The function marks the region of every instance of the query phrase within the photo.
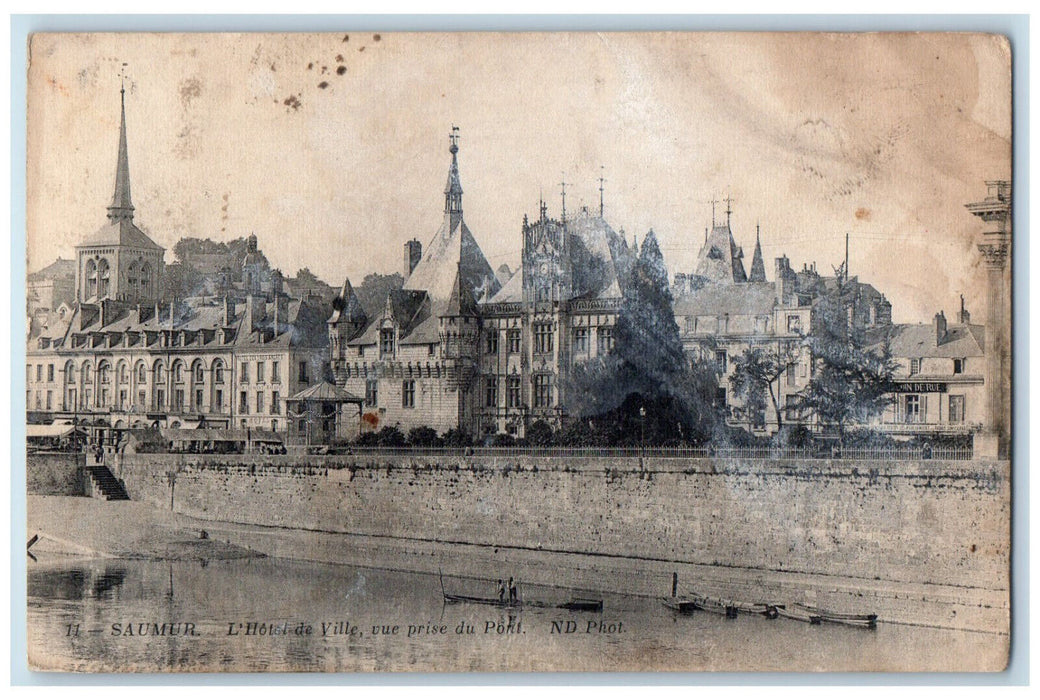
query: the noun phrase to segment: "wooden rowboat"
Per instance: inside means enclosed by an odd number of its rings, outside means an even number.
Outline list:
[[[695,611],[699,609],[696,603],[688,599],[672,598],[664,598],[661,602],[666,607],[682,615],[692,615]]]
[[[779,617],[800,621],[815,625],[821,624],[822,618],[818,615],[812,614],[806,611],[799,609],[793,607],[789,608],[783,605],[777,605],[776,609]]]
[[[453,604],[462,603],[487,605],[495,607],[512,609],[529,608],[555,608],[576,611],[603,611],[603,600],[579,598],[560,604],[555,604],[534,600],[501,600],[497,598],[489,598],[463,595],[443,592],[445,602]]]
[[[689,600],[694,604],[697,609],[724,615],[728,618],[736,618],[740,610],[729,601],[691,593]]]
[[[872,629],[876,628],[877,618],[877,614],[864,614],[844,613],[826,610],[821,608],[796,603],[791,606],[794,609],[803,611],[809,615],[818,617],[823,621],[837,624],[841,624]]]

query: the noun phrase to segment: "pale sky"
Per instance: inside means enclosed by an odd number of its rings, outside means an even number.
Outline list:
[[[561,178],[567,180],[567,209],[598,208],[601,167],[605,182],[606,217],[613,227],[642,237],[651,226],[659,238],[670,273],[691,271],[711,217],[710,199],[733,196],[732,228],[749,264],[759,221],[768,278],[773,279],[773,258],[785,253],[797,269],[813,261],[827,275],[843,258],[845,232],[851,233],[850,271],[889,296],[897,322],[926,321],[941,308],[952,321],[962,291],[971,310],[984,310],[975,240],[981,226],[962,205],[985,196],[985,180],[1011,178],[1011,85],[1009,48],[999,37],[962,34],[447,34],[353,34],[35,35],[29,73],[28,270],[44,267],[101,226],[112,194],[118,138],[120,72],[126,63],[128,140],[135,222],[169,252],[183,235],[224,240],[256,233],[267,258],[289,276],[304,265],[332,285],[403,267],[402,243],[415,236],[426,245],[441,223],[450,126],[461,128],[459,159],[466,221],[494,267],[519,263],[523,213],[535,216],[540,192],[559,216]]]

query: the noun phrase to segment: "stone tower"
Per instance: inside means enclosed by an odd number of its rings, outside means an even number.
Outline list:
[[[134,222],[134,208],[132,204],[128,158],[125,100],[125,89],[121,89],[121,115],[115,184],[113,198],[107,209],[108,223],[92,236],[76,247],[76,300],[82,303],[97,304],[105,299],[132,303],[151,304],[160,300],[164,249],[152,241]]]

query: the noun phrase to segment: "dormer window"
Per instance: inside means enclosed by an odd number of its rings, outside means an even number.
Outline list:
[[[964,360],[960,358],[953,358],[953,374],[962,374],[964,371]]]
[[[380,356],[392,356],[394,353],[394,343],[395,341],[393,328],[385,328],[380,330]]]

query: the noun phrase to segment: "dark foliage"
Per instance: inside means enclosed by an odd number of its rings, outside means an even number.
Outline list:
[[[435,430],[427,426],[420,426],[411,429],[408,434],[408,443],[413,446],[433,447],[439,446],[441,442],[440,438]]]
[[[817,305],[809,343],[816,361],[814,373],[808,386],[796,400],[796,409],[817,416],[822,424],[836,429],[839,443],[843,443],[849,426],[862,425],[880,413],[891,403],[895,387],[893,376],[896,367],[886,338],[870,344],[864,330],[849,323],[846,305],[838,295],[821,298]]]
[[[526,439],[528,443],[534,446],[547,446],[553,444],[554,432],[551,426],[543,420],[536,420],[526,429]]]
[[[568,395],[574,398],[568,409],[574,419],[558,440],[567,444],[642,444],[669,444],[702,442],[712,436],[718,419],[714,396],[717,380],[714,364],[686,358],[672,308],[672,298],[662,255],[652,230],[644,240],[640,254],[631,267],[623,293],[622,305],[615,325],[613,349],[610,354],[576,365],[568,379]]]
[[[447,431],[441,436],[441,440],[445,447],[467,447],[472,445],[472,437],[466,432],[457,428],[452,428]]]

